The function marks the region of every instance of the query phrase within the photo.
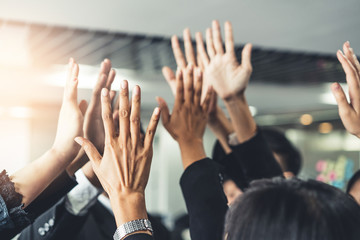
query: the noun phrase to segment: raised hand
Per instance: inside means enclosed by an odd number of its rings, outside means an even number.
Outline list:
[[[153,140],[159,118],[160,110],[156,108],[152,116],[144,138],[140,138],[140,87],[136,86],[133,91],[131,109],[130,109],[128,85],[127,81],[123,81],[120,90],[119,122],[120,134],[116,137],[111,106],[111,102],[108,89],[103,89],[101,94],[102,112],[102,118],[104,123],[105,135],[105,149],[102,157],[94,145],[94,144],[87,139],[78,136],[76,140],[84,149],[92,163],[93,168],[105,191],[109,194],[112,206],[114,210],[118,226],[126,222],[137,219],[147,218],[146,213],[144,196],[144,192],[149,176],[153,150],[152,147]]]
[[[161,116],[163,124],[172,137],[179,143],[181,151],[184,168],[186,168],[195,161],[200,160],[206,156],[203,147],[203,136],[207,121],[208,111],[212,89],[210,88],[207,93],[204,102],[201,104],[202,85],[202,74],[199,68],[195,70],[193,65],[190,63],[186,69],[177,71],[176,76],[176,90],[174,107],[171,116],[168,107],[164,99],[158,97],[157,100],[162,111]]]
[[[52,149],[67,159],[74,159],[80,149],[80,148],[74,141],[75,136],[83,135],[83,122],[84,118],[79,106],[77,102],[77,93],[78,79],[79,67],[77,63],[72,59],[70,59],[68,69],[68,74],[64,92],[63,100],[59,116],[56,137]],[[87,103],[83,101],[80,106]]]
[[[114,80],[116,75],[115,70],[111,69],[111,64],[110,60],[106,59],[102,62],[100,71],[97,82],[93,90],[91,100],[88,108],[85,115],[84,122],[84,136],[94,144],[98,151],[102,154],[104,150],[104,139],[105,135],[103,121],[101,115],[101,91],[104,87],[110,91],[110,98],[114,97],[115,92],[111,91],[111,86]]]
[[[217,94],[223,99],[226,99],[232,96],[244,93],[249,81],[252,72],[251,57],[251,52],[252,44],[246,44],[242,52],[242,61],[240,65],[237,60],[234,47],[234,43],[232,30],[232,26],[230,22],[225,22],[225,49],[224,51],[219,23],[217,21],[213,21],[212,25],[212,29],[207,29],[206,36],[207,54],[204,47],[201,33],[196,33],[196,39],[199,56],[204,67],[204,77],[206,80],[207,85],[212,85]]]
[[[337,57],[341,64],[345,72],[346,76],[346,80],[348,85],[349,91],[350,102],[349,103],[344,92],[339,83],[332,83],[331,88],[332,92],[337,102],[340,117],[347,131],[352,134],[360,138],[360,65],[358,60],[355,55],[353,50],[350,46],[349,42],[344,42],[343,49],[344,53],[338,50]]]
[[[191,39],[191,35],[190,31],[187,27],[183,32],[184,45],[185,53],[185,58],[181,48],[177,36],[172,36],[171,41],[172,48],[174,56],[177,66],[181,69],[185,69],[188,64],[193,64],[191,65],[196,66],[197,64],[196,58]],[[169,85],[174,95],[175,95],[176,89],[176,77],[174,73],[170,67],[165,66],[162,70],[164,78],[165,78]]]

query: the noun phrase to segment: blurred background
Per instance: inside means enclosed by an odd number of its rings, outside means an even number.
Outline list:
[[[164,0],[140,1],[109,0],[103,1],[76,0],[48,1],[0,0],[0,167],[12,172],[38,157],[53,144],[65,80],[66,63],[73,56],[80,65],[79,99],[90,100],[91,90],[96,80],[100,62],[105,58],[109,58],[118,73],[113,88],[117,90],[121,79],[128,79],[132,88],[136,83],[142,87],[142,118],[145,126],[156,104],[155,96],[163,96],[171,106],[174,99],[160,69],[164,66],[176,67],[171,48],[170,37],[175,34],[181,37],[183,28],[189,27],[193,34],[197,31],[204,32],[214,18],[223,23],[227,20],[232,21],[238,54],[246,42],[252,42],[254,46],[252,61],[254,72],[246,94],[253,114],[259,126],[272,126],[283,131],[300,150],[304,159],[301,178],[315,178],[343,188],[354,170],[359,169],[359,157],[360,141],[346,133],[337,114],[337,107],[329,87],[332,82],[340,82],[346,90],[345,76],[336,58],[336,52],[347,39],[357,54],[360,50],[360,15],[360,0],[310,0],[296,1],[274,0],[196,0],[168,1]],[[163,216],[166,223],[171,226],[175,218],[186,211],[179,185],[179,179],[183,171],[178,146],[159,123],[154,148],[154,156],[150,180],[147,190],[148,211]],[[206,152],[210,157],[215,139],[211,132],[207,131],[205,135]]]

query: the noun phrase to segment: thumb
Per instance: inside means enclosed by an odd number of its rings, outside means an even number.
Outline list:
[[[100,164],[102,157],[99,153],[95,147],[92,143],[92,142],[85,138],[81,137],[76,137],[74,140],[80,145],[81,145],[91,162],[96,166],[97,166]]]
[[[165,125],[169,122],[170,118],[169,109],[167,105],[167,104],[164,99],[160,97],[156,97],[156,99],[159,105],[160,110],[161,110],[160,114],[163,125]]]

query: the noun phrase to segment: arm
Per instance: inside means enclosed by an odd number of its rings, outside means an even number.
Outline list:
[[[104,124],[105,134],[105,149],[102,157],[93,144],[87,139],[80,137],[75,139],[84,149],[92,163],[93,168],[104,189],[109,195],[117,226],[120,227],[132,221],[139,219],[147,219],[144,191],[147,184],[150,170],[152,155],[152,143],[159,117],[159,108],[155,109],[144,138],[140,138],[140,89],[137,85],[133,91],[131,110],[130,109],[128,86],[127,81],[123,81],[121,85],[119,112],[121,113],[119,119],[119,129],[120,135],[116,137],[110,102],[109,91],[103,88],[101,97],[102,107],[102,116]],[[134,232],[134,235],[140,235],[140,233],[151,235],[151,231],[146,230]]]
[[[38,159],[34,161],[24,168],[17,171],[11,176],[11,180],[14,182],[16,191],[23,196],[23,202],[24,206],[28,206],[57,176],[65,170],[68,165],[75,157],[80,149],[73,140],[77,135],[82,135],[83,115],[77,103],[77,95],[78,75],[79,69],[77,64],[71,59],[69,64],[68,75],[64,92],[63,102],[60,112],[57,132],[54,144],[51,149]]]
[[[262,136],[258,133],[256,124],[251,114],[245,95],[245,91],[249,81],[252,72],[251,59],[251,44],[246,44],[242,52],[242,61],[240,65],[236,58],[231,23],[225,22],[225,51],[223,47],[219,23],[213,20],[212,29],[207,29],[206,36],[207,51],[206,53],[201,34],[197,33],[196,37],[200,56],[204,64],[205,72],[204,71],[205,78],[209,85],[213,85],[216,92],[223,100],[230,115],[232,125],[237,137],[237,139],[240,144],[236,147],[232,148],[236,156],[233,160],[231,168],[239,171],[243,171],[248,181],[258,178],[271,177],[281,175],[281,170]],[[271,171],[265,168],[271,166]]]
[[[214,161],[206,159],[203,143],[203,136],[207,122],[208,110],[212,89],[210,88],[206,95],[205,100],[201,104],[202,85],[202,72],[198,70],[194,71],[193,65],[191,63],[187,68],[176,73],[176,88],[175,101],[171,115],[166,103],[162,98],[158,98],[159,105],[162,110],[161,118],[164,126],[170,134],[178,143],[180,148],[183,166],[185,170],[180,181],[184,197],[189,214],[190,224],[190,232],[192,239],[221,239],[223,228],[223,222],[227,207],[225,198],[219,178],[219,172]]]

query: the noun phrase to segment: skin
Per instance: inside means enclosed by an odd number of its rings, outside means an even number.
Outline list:
[[[77,137],[75,140],[83,147],[91,162],[93,169],[103,188],[109,196],[112,208],[114,213],[117,226],[133,220],[147,218],[145,199],[145,188],[147,184],[149,176],[152,157],[152,146],[154,136],[159,119],[160,112],[159,107],[155,109],[144,138],[140,138],[140,101],[141,95],[139,86],[135,86],[130,107],[128,84],[125,80],[121,83],[119,110],[119,136],[116,133],[111,106],[111,101],[108,89],[104,88],[101,93],[102,113],[102,117],[105,131],[104,150],[102,157],[92,142],[82,137]],[[149,231],[145,233],[151,234]]]
[[[63,172],[72,160],[74,160],[80,149],[73,140],[77,136],[83,134],[83,115],[87,105],[85,101],[81,101],[79,106],[77,102],[77,91],[79,67],[77,63],[72,59],[69,60],[68,71],[64,92],[63,100],[59,116],[56,137],[52,147],[38,159],[30,163],[30,164],[14,173],[10,178],[15,183],[15,190],[23,196],[23,201],[24,207],[28,206],[59,174]]]
[[[344,126],[348,132],[360,138],[360,65],[358,60],[355,55],[353,50],[350,46],[350,42],[345,42],[343,45],[343,52],[339,49],[337,53],[337,57],[346,75],[346,80],[349,87],[349,92],[350,100],[349,103],[344,92],[339,83],[332,83],[331,88],[332,92],[337,102],[338,106],[339,115],[341,119]]]
[[[224,192],[226,196],[228,201],[228,205],[231,205],[234,200],[239,196],[243,193],[242,192],[236,185],[233,180],[228,180],[224,182],[223,185]]]
[[[105,59],[101,64],[98,79],[93,89],[92,96],[88,107],[85,113],[84,118],[84,125],[83,129],[84,133],[84,137],[88,139],[93,142],[99,152],[103,154],[104,148],[104,136],[105,136],[102,118],[101,117],[101,92],[102,88],[107,88],[110,92],[110,98],[113,99],[115,95],[115,91],[111,91],[111,86],[114,80],[116,75],[115,70],[111,69],[111,62],[109,59]],[[74,161],[68,166],[67,170],[69,175],[74,175],[74,173],[86,163],[88,162],[88,158],[83,149],[81,149]]]
[[[157,100],[162,111],[161,117],[163,125],[169,133],[178,143],[180,147],[182,162],[185,169],[193,163],[206,157],[206,156],[203,144],[203,137],[205,130],[207,121],[208,111],[212,89],[208,90],[204,101],[201,104],[202,87],[203,89],[202,78],[202,74],[200,69],[194,69],[193,65],[189,64],[185,70],[178,70],[176,76],[176,86],[175,101],[171,115],[169,109],[164,99],[158,97]]]

